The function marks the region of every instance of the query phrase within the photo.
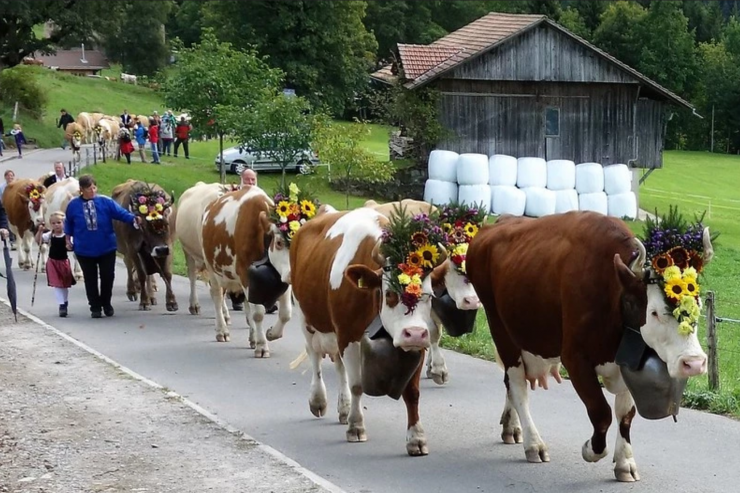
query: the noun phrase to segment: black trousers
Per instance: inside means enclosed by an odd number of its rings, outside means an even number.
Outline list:
[[[182,144],[184,150],[185,156],[185,157],[189,157],[189,139],[179,140],[181,139],[176,139],[174,143],[174,149],[173,153],[176,158],[180,145]]]
[[[86,294],[91,312],[99,312],[105,307],[111,306],[112,291],[115,275],[116,250],[100,256],[94,257],[76,255],[83,274]],[[100,287],[98,287],[98,274],[100,278]]]

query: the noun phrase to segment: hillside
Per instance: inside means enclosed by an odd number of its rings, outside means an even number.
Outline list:
[[[148,88],[108,81],[102,78],[79,77],[36,67],[24,67],[35,79],[48,96],[48,102],[43,118],[39,121],[19,110],[17,121],[22,124],[26,136],[37,140],[40,147],[59,147],[64,136],[61,130],[56,128],[56,121],[60,114],[60,109],[64,108],[75,117],[80,111],[99,112],[115,115],[121,114],[125,107],[131,114],[151,114],[153,110],[163,111],[163,100],[160,95]],[[13,102],[0,101],[0,113],[7,129],[12,123]]]

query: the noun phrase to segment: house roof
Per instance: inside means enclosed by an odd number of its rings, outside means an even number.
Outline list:
[[[85,59],[87,63],[82,62],[82,49],[71,49],[69,50],[59,50],[54,54],[46,55],[39,53],[34,53],[33,58],[43,61],[44,66],[50,67],[54,66],[62,70],[96,70],[110,68],[109,62],[102,52],[95,50],[85,50]]]
[[[428,50],[419,49],[419,45],[398,45],[400,59],[406,79],[404,86],[409,89],[416,88],[432,81],[442,74],[493,49],[508,40],[542,24],[547,24],[594,52],[607,61],[615,65],[658,93],[677,104],[693,110],[693,105],[672,92],[578,36],[543,15],[507,14],[492,12],[453,32],[439,39],[427,46]],[[370,75],[375,79],[391,84],[397,80],[390,64]],[[441,53],[448,54],[447,58],[442,59]],[[429,54],[434,49],[434,55]]]

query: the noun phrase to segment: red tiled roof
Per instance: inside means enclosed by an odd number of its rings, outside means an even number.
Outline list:
[[[33,58],[43,61],[45,67],[51,67],[55,66],[62,70],[97,70],[111,67],[105,56],[102,52],[95,50],[85,50],[85,59],[87,63],[82,62],[82,49],[72,49],[70,50],[57,50],[56,54],[44,55],[40,53],[34,53]]]
[[[429,45],[425,45],[403,44],[399,43],[398,48],[399,54],[404,72],[405,78],[412,80],[416,79],[425,73],[463,51],[461,48]]]

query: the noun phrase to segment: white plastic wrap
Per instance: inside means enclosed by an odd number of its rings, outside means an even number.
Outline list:
[[[556,195],[554,191],[538,187],[529,187],[522,189],[526,195],[525,215],[531,217],[540,217],[553,214],[555,213],[556,201]]]
[[[494,186],[516,186],[517,182],[517,158],[511,156],[498,154],[490,157],[489,160],[489,185]]]
[[[491,186],[491,192],[492,212],[497,215],[506,214],[510,214],[516,216],[524,216],[526,200],[526,195],[524,191],[514,186]]]
[[[604,191],[604,174],[602,165],[598,163],[583,163],[576,165],[576,189],[579,194],[584,194],[595,193]]]
[[[604,176],[604,191],[609,195],[623,194],[631,191],[632,179],[632,174],[626,164],[615,164],[603,168]]]
[[[471,207],[476,207],[489,212],[491,208],[491,192],[490,187],[487,185],[460,185],[458,189],[458,202],[462,204],[463,203]]]
[[[457,181],[458,185],[487,185],[489,180],[489,169],[488,156],[481,154],[461,154],[458,159],[457,164]]]
[[[575,189],[576,174],[575,169],[575,164],[573,161],[565,160],[552,160],[547,162],[547,187],[549,190],[558,191]]]
[[[608,211],[608,207],[607,196],[605,192],[601,191],[602,192],[579,194],[579,209],[583,211],[592,211],[599,212],[606,215]]]
[[[612,195],[608,195],[608,215],[614,217],[623,218],[636,219],[637,215],[637,201],[634,192],[629,192]]]
[[[459,156],[459,154],[455,152],[443,150],[433,150],[429,155],[428,169],[429,179],[456,183],[457,179],[457,163]]]
[[[574,188],[570,190],[560,190],[554,192],[556,196],[555,209],[555,213],[563,213],[575,210],[579,210],[579,197],[577,192]]]
[[[445,205],[457,201],[458,195],[458,187],[456,183],[430,179],[425,182],[424,200],[425,202],[432,203],[436,205]]]
[[[547,165],[545,160],[541,158],[530,157],[518,158],[517,169],[517,187],[522,188],[532,187],[545,188],[547,184]]]

